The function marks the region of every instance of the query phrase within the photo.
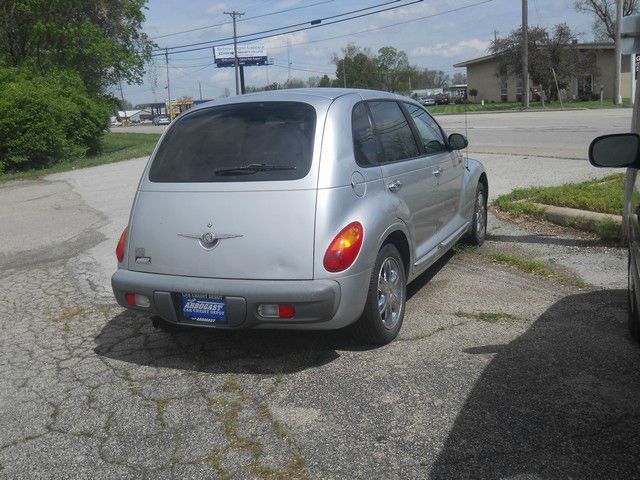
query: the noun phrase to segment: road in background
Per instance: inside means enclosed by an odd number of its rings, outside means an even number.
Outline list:
[[[475,113],[466,115],[440,115],[436,118],[448,132],[468,133],[470,153],[486,153],[524,155],[576,159],[586,159],[588,146],[593,139],[599,135],[629,131],[632,109],[623,108],[619,109],[514,112],[502,113]],[[162,133],[167,126],[142,125],[129,127],[114,127],[111,131],[117,133],[137,132],[144,133]]]
[[[491,113],[464,115],[441,115],[436,118],[447,131],[467,132],[470,144],[469,151],[473,153],[488,153],[522,155],[576,159],[586,159],[589,144],[595,137],[609,133],[628,132],[630,128],[632,108],[615,109],[532,112]]]

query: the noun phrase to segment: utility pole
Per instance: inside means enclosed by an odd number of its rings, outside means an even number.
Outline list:
[[[122,107],[124,111],[125,115],[124,116],[126,121],[128,120],[127,115],[127,111],[126,109],[124,96],[123,93],[122,82],[120,79],[119,84],[120,90],[122,103]]]
[[[168,50],[166,47],[165,49],[166,72],[167,78],[167,91],[168,99],[167,106],[166,110],[170,120],[172,119],[172,113],[171,115],[172,110],[171,99],[170,82],[169,69],[169,63]]]
[[[346,73],[346,60],[347,58],[345,54],[345,58],[343,60],[343,82],[344,88],[347,88]]]
[[[522,0],[522,65],[522,102],[523,108],[529,108],[529,56],[528,33],[528,0]]]
[[[614,105],[618,105],[622,103],[620,88],[621,66],[621,26],[623,14],[623,0],[617,0],[615,36],[615,61],[614,84],[614,90],[613,101]],[[632,79],[633,77],[633,70],[631,70]],[[636,56],[632,55],[632,59]]]
[[[199,80],[198,84],[199,82],[199,97],[201,101],[202,99],[202,90],[201,83]]]
[[[291,40],[287,39],[287,54],[288,74],[288,83],[292,82],[291,81],[291,66],[292,64],[290,54],[290,41]]]
[[[235,11],[229,12],[224,12],[224,14],[232,16],[233,24],[234,48],[234,57],[235,75],[236,91],[236,95],[240,94],[239,64],[237,48],[237,33],[236,22],[237,18],[242,17],[244,13],[239,12]]]

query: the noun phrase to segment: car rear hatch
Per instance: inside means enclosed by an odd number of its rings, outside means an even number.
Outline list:
[[[238,279],[313,279],[313,251],[318,161],[322,133],[316,110],[311,104],[299,102],[244,102],[201,109],[178,119],[165,134],[144,176],[134,205],[129,234],[128,263],[131,270],[153,273],[199,277]]]

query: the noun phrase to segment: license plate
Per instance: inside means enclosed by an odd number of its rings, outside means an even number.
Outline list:
[[[226,322],[226,305],[223,297],[209,294],[182,293],[182,309],[183,317],[193,320],[202,322],[211,323]]]

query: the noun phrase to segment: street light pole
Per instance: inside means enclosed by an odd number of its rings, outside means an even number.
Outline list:
[[[236,95],[240,94],[239,64],[237,48],[237,38],[236,19],[243,16],[244,13],[239,12],[235,11],[229,12],[224,12],[224,14],[232,16],[233,24],[234,48],[234,57],[235,75],[236,91]]]
[[[168,49],[165,48],[166,73],[167,77],[167,90],[168,100],[166,110],[170,120],[172,119],[172,111],[171,100],[170,81],[169,70]]]
[[[522,0],[522,75],[522,104],[523,108],[529,108],[529,56],[528,33],[528,0]]]
[[[615,35],[615,62],[614,85],[613,104],[617,105],[621,104],[620,80],[621,74],[621,26],[623,15],[623,0],[617,0]],[[631,71],[632,79],[633,77],[633,71]]]

